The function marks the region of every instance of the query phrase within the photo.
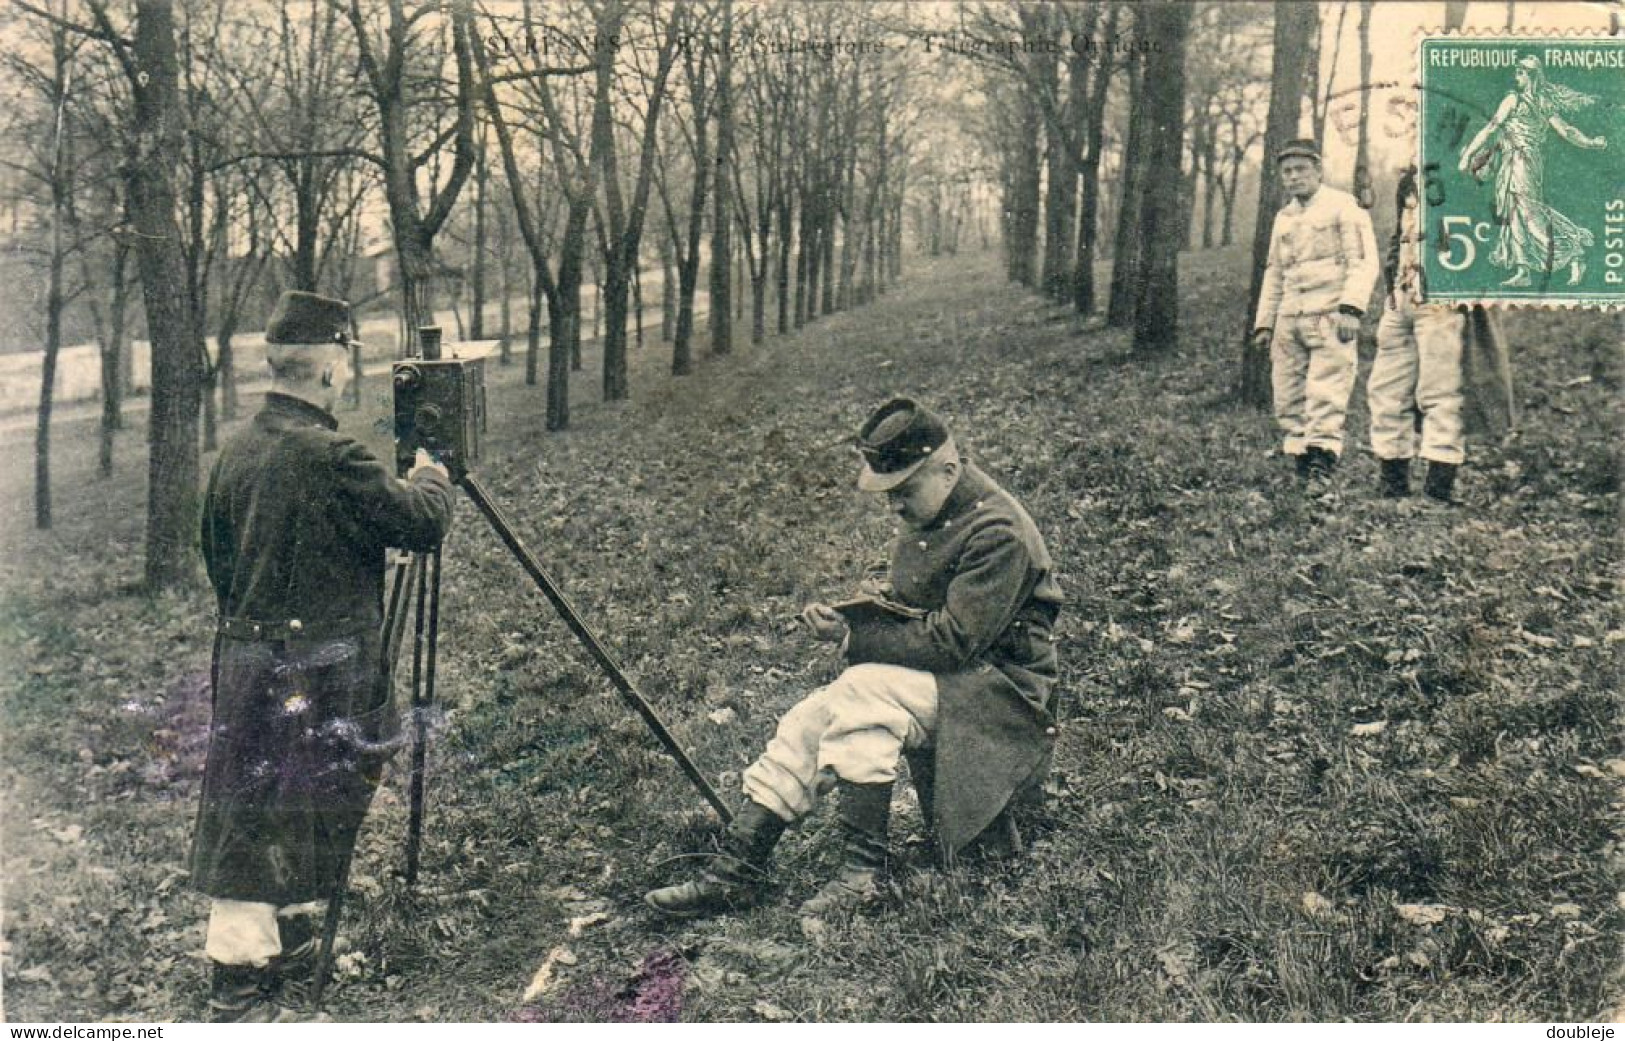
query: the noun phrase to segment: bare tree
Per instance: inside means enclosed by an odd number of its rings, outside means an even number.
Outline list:
[[[1262,281],[1274,217],[1281,204],[1281,188],[1270,161],[1279,148],[1298,133],[1312,42],[1320,21],[1315,5],[1276,0],[1274,42],[1268,122],[1264,140],[1264,167],[1260,175],[1259,202],[1255,228],[1246,333],[1249,333]],[[1240,369],[1239,395],[1245,403],[1266,409],[1270,404],[1269,364],[1268,353],[1253,346],[1250,336],[1245,336]]]
[[[629,202],[624,196],[609,90],[599,90],[594,103],[592,152],[601,168],[604,280],[601,300],[608,320],[603,341],[603,391],[606,402],[628,397],[626,346],[628,299],[640,252],[644,220],[658,155],[659,122],[683,22],[685,4],[678,3],[667,11],[663,28],[658,21],[659,7],[652,7],[649,29],[658,36],[654,68],[644,77],[643,120],[637,131],[637,164]],[[618,39],[626,25],[619,0],[613,0],[600,9],[598,29],[599,39]],[[600,75],[609,75],[614,63],[606,61],[600,65]]]
[[[1114,240],[1112,276],[1109,293],[1107,319],[1109,324],[1118,327],[1133,326],[1142,251],[1145,242],[1140,228],[1146,158],[1145,140],[1148,116],[1146,80],[1148,59],[1145,51],[1136,47],[1130,62],[1128,94],[1128,127],[1122,153],[1121,189]],[[1145,39],[1144,11],[1136,8],[1136,36]]]
[[[537,379],[542,301],[546,300],[549,331],[546,425],[552,431],[568,427],[570,358],[580,339],[580,297],[587,222],[592,212],[599,166],[590,154],[584,125],[610,88],[613,46],[594,44],[590,27],[582,26],[580,32],[554,31],[554,44],[568,47],[573,64],[557,65],[535,49],[510,46],[506,56],[515,68],[503,72],[494,65],[478,32],[471,41],[480,73],[478,89],[502,156],[516,224],[531,261],[531,304],[529,312],[526,383],[534,385]],[[488,18],[486,26],[493,39],[537,39],[543,29],[530,2],[524,3],[517,24]],[[521,147],[509,110],[534,142],[535,155],[552,159],[553,179],[528,178],[520,165]],[[564,212],[558,235],[549,235],[549,224],[559,208]],[[550,265],[550,251],[555,239],[559,248],[556,271]],[[553,86],[554,79],[562,80],[563,97]],[[580,84],[590,75],[590,94]],[[498,88],[512,88],[505,98]]]
[[[1136,351],[1170,352],[1178,343],[1178,256],[1182,239],[1175,232],[1181,221],[1180,193],[1183,179],[1180,168],[1185,107],[1185,49],[1192,8],[1181,2],[1160,2],[1148,7],[1146,32],[1161,45],[1148,55],[1145,92],[1148,155],[1141,223],[1145,244],[1135,309],[1134,344]]]
[[[721,0],[721,22],[717,42],[716,115],[717,127],[714,182],[710,277],[710,308],[711,352],[718,355],[730,354],[732,343],[731,313],[734,289],[730,275],[733,252],[731,234],[734,217],[733,203],[736,186],[733,179],[733,163],[735,155],[734,72],[734,0]]]
[[[377,115],[375,163],[381,168],[399,270],[404,331],[401,353],[408,353],[410,337],[433,316],[434,243],[475,163],[474,112],[476,100],[472,0],[424,0],[409,7],[403,0],[391,0],[381,20],[359,0],[327,0],[339,8],[351,26],[364,87]],[[455,69],[453,82],[448,84],[440,77],[445,31],[449,30]],[[453,145],[449,169],[443,162],[445,144]]]
[[[673,203],[671,179],[662,165],[658,187],[677,278],[676,315],[673,333],[672,375],[685,375],[693,371],[694,299],[697,287],[704,217],[714,163],[709,130],[716,96],[712,69],[714,48],[702,41],[713,29],[714,8],[691,7],[686,13],[684,30],[688,43],[682,50],[687,117],[674,120],[687,147],[691,170],[690,199],[681,225]]]

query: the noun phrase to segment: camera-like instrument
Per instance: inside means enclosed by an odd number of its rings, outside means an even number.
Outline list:
[[[440,330],[434,326],[419,330],[422,357],[398,361],[393,366],[394,438],[398,473],[403,477],[411,470],[417,450],[422,447],[446,466],[454,480],[460,480],[479,458],[479,444],[486,424],[484,359],[441,358]]]

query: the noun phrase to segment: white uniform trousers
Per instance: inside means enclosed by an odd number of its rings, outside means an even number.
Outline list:
[[[928,746],[935,729],[938,692],[933,674],[892,665],[868,663],[848,667],[834,681],[795,704],[780,720],[776,733],[764,752],[742,775],[745,796],[790,822],[811,812],[818,797],[833,786],[837,778],[861,784],[895,781],[899,757],[904,751]]]
[[[324,905],[320,902],[292,905],[280,909],[269,903],[214,898],[211,903],[205,946],[205,952],[212,961],[224,965],[263,967],[282,951],[278,918],[319,912]]]
[[[1335,312],[1279,317],[1271,338],[1272,384],[1275,417],[1283,435],[1283,449],[1287,455],[1301,455],[1309,447],[1320,447],[1341,456],[1345,419],[1357,368],[1357,342],[1342,342],[1337,338]]]
[[[1379,459],[1411,459],[1418,455],[1430,461],[1458,465],[1464,461],[1462,362],[1466,316],[1451,305],[1417,305],[1406,295],[1402,295],[1399,308],[1386,307],[1377,329],[1377,352],[1368,383],[1372,450]]]

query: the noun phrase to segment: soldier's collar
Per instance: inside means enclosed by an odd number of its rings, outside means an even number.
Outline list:
[[[265,409],[291,417],[320,425],[330,430],[336,430],[339,424],[335,416],[319,406],[295,396],[275,391],[267,391],[265,395]]]
[[[987,492],[987,482],[979,470],[965,459],[958,480],[936,516],[924,527],[928,530],[934,530],[978,505]]]

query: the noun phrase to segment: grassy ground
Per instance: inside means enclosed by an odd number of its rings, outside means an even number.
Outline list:
[[[1513,316],[1524,427],[1509,443],[1474,447],[1458,510],[1377,501],[1370,457],[1353,451],[1327,501],[1305,499],[1274,455],[1269,420],[1229,404],[1244,259],[1231,252],[1187,258],[1182,346],[1176,358],[1134,358],[1124,337],[1005,286],[990,256],[916,267],[903,291],[673,381],[658,350],[637,355],[632,404],[579,404],[570,433],[543,434],[540,394],[508,371],[494,377],[485,482],[702,764],[730,791],[780,713],[837,666],[789,622],[804,600],[843,593],[889,534],[891,522],[855,491],[848,433],[887,392],[909,390],[939,404],[977,459],[1024,499],[1048,536],[1073,604],[1061,624],[1067,722],[1026,859],[938,871],[917,848],[921,820],[911,794],[901,796],[896,884],[882,905],[809,940],[792,911],[832,866],[836,842],[827,812],[786,839],[778,900],[739,917],[671,926],[642,909],[638,894],[678,872],[711,825],[698,798],[598,675],[466,502],[448,546],[440,692],[423,882],[401,885],[402,775],[391,775],[364,832],[332,1015],[365,1020],[1217,1020],[1568,1020],[1612,1017],[1621,997],[1620,711],[1618,325],[1592,315]],[[30,533],[24,463],[7,476],[2,643],[6,1017],[15,1020],[197,1018],[203,1009],[202,898],[186,889],[183,865],[205,738],[211,609],[205,594],[138,596],[142,474],[132,459],[114,482],[92,482],[89,444],[62,449],[57,531]],[[381,401],[344,424],[370,433]],[[1357,399],[1352,443],[1364,445],[1364,411]]]

